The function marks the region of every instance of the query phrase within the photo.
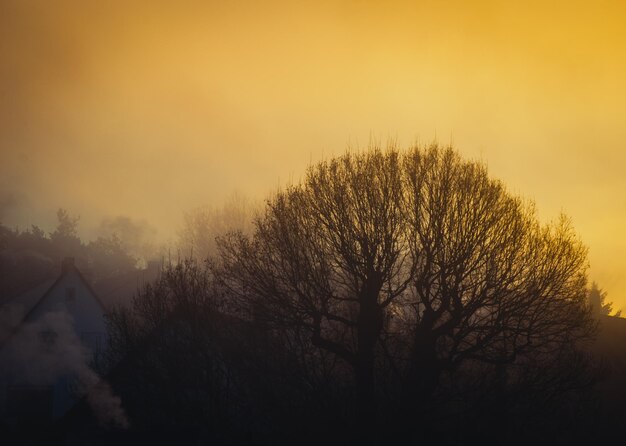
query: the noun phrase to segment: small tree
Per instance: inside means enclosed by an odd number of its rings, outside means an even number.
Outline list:
[[[184,213],[183,225],[178,234],[178,245],[184,256],[189,256],[201,259],[216,255],[217,250],[215,241],[216,237],[224,234],[229,231],[240,231],[247,233],[251,232],[255,205],[244,196],[239,194],[232,194],[222,207],[202,206]]]
[[[67,210],[60,208],[57,212],[58,223],[56,228],[50,235],[50,240],[54,251],[59,258],[67,256],[74,256],[82,254],[83,246],[78,234],[78,223],[81,217],[71,216]]]
[[[376,364],[383,358],[388,361],[409,396],[425,400],[437,386],[442,372],[457,370],[466,362],[507,365],[531,354],[547,354],[591,335],[592,325],[585,302],[586,249],[579,243],[565,218],[545,227],[540,224],[531,205],[509,194],[500,182],[490,179],[483,165],[462,160],[454,150],[434,145],[427,149],[416,147],[404,152],[374,148],[359,154],[351,153],[310,167],[302,183],[280,190],[270,199],[251,236],[234,233],[220,240],[221,275],[224,285],[253,315],[274,327],[308,333],[311,344],[340,358],[352,371],[355,383],[357,416],[360,436],[367,436],[376,423]]]
[[[613,302],[606,302],[607,292],[599,288],[596,282],[593,282],[589,291],[588,298],[588,302],[591,309],[592,313],[598,317],[601,316],[609,316],[613,311]],[[621,316],[621,310],[618,310],[612,315],[617,317]]]
[[[282,339],[270,337],[256,325],[227,314],[220,290],[215,284],[211,269],[205,263],[188,259],[175,265],[166,266],[156,281],[145,285],[134,296],[131,307],[119,307],[109,313],[109,359],[115,370],[108,376],[110,381],[122,398],[135,428],[155,430],[179,430],[179,437],[191,444],[195,430],[219,435],[221,445],[226,434],[234,445],[245,441],[239,437],[247,431],[262,432],[275,429],[301,433],[301,426],[319,428],[319,424],[313,422],[325,417],[311,413],[311,400],[316,401],[315,395],[306,393],[312,389],[305,370],[295,358],[288,354]]]
[[[57,213],[58,224],[54,232],[51,233],[51,239],[62,238],[74,238],[78,237],[77,228],[78,230],[78,223],[81,217],[71,216],[67,210],[60,208]]]

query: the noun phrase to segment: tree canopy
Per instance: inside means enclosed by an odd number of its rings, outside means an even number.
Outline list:
[[[455,150],[434,145],[406,150],[373,148],[363,152],[351,153],[311,166],[302,181],[277,192],[268,201],[264,213],[257,219],[251,237],[236,232],[220,240],[221,277],[228,291],[235,295],[252,316],[280,329],[307,333],[311,344],[342,359],[354,373],[358,418],[362,426],[372,426],[376,419],[377,365],[382,359],[393,370],[404,392],[418,402],[429,399],[446,374],[458,372],[469,364],[518,365],[567,348],[591,335],[593,327],[586,302],[587,251],[564,216],[549,224],[540,224],[532,203],[510,194],[501,182],[490,178],[484,164],[463,160]]]

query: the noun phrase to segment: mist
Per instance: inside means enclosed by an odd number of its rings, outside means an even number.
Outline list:
[[[0,7],[0,219],[5,226],[25,228],[35,223],[50,232],[54,227],[56,209],[63,207],[80,216],[80,236],[89,240],[132,224],[126,238],[137,247],[175,240],[188,212],[202,206],[220,206],[235,190],[259,202],[279,186],[301,177],[309,164],[370,142],[394,139],[404,147],[417,140],[451,143],[467,157],[487,162],[492,175],[502,179],[512,191],[536,201],[542,220],[551,220],[564,210],[590,250],[591,277],[599,282],[619,308],[626,306],[626,238],[621,227],[626,215],[625,89],[622,84],[626,65],[624,7],[620,2],[515,5],[505,2],[462,3],[398,2],[383,7],[369,2],[323,2],[308,6],[277,2],[224,4],[197,2],[108,2],[104,5],[65,0],[56,3],[5,1]],[[131,235],[139,227],[142,235]]]

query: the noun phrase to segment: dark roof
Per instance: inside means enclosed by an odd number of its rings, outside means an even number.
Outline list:
[[[32,285],[24,291],[19,293],[1,305],[2,308],[11,307],[22,307],[25,313],[29,311],[36,305],[41,298],[51,287],[55,283],[57,279],[53,278],[50,278],[39,282],[35,285]]]
[[[76,266],[72,264],[65,268],[63,270],[57,279],[53,280],[47,280],[34,287],[2,306],[3,309],[13,306],[24,306],[24,315],[19,318],[3,339],[0,338],[0,349],[4,346],[9,339],[18,331],[21,326],[42,303],[45,299],[60,282],[71,272],[75,272],[94,298],[103,311],[106,311],[106,308],[90,284],[81,273]]]

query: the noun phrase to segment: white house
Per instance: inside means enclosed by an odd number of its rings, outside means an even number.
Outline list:
[[[1,309],[0,328],[0,419],[9,424],[45,424],[62,417],[87,390],[98,382],[98,377],[91,367],[106,343],[105,308],[87,281],[76,267],[73,258],[66,258],[62,264],[62,272],[56,280],[45,283],[14,299]]]

